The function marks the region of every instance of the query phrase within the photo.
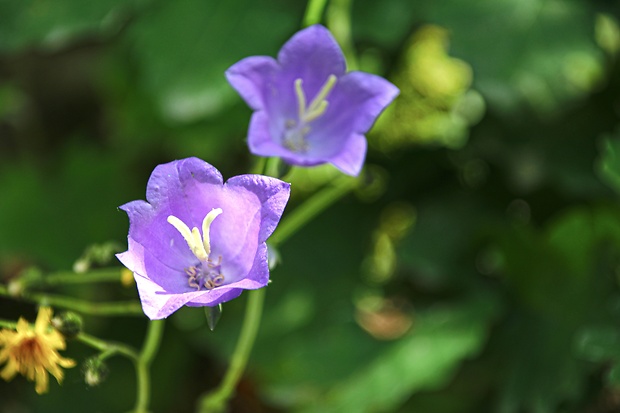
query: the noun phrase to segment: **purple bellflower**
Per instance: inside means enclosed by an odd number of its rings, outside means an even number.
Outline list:
[[[367,143],[364,134],[369,130],[380,113],[389,105],[399,92],[395,86],[379,76],[356,71],[346,73],[345,58],[339,46],[328,30],[320,25],[313,25],[295,34],[281,49],[276,60],[267,56],[248,57],[238,62],[227,70],[226,75],[229,82],[254,111],[248,131],[248,142],[251,153],[261,156],[276,156],[293,165],[308,166],[330,163],[346,174],[358,175],[363,165],[367,148]]]
[[[290,185],[277,179],[259,175],[244,175],[233,177],[224,184],[220,171],[198,158],[188,158],[157,166],[148,181],[146,198],[148,202],[139,200],[130,202],[120,207],[129,217],[128,251],[117,255],[120,261],[133,272],[144,312],[151,319],[165,318],[182,306],[214,306],[237,297],[246,289],[257,289],[267,285],[269,278],[266,241],[278,224],[290,194]]]

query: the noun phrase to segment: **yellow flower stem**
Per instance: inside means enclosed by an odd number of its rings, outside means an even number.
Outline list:
[[[289,214],[283,220],[278,226],[275,232],[269,239],[269,243],[274,246],[282,243],[302,227],[316,216],[345,195],[357,187],[359,183],[358,179],[343,175],[332,184],[318,192],[301,204]]]
[[[147,329],[146,337],[142,348],[136,360],[137,388],[137,398],[133,413],[148,413],[148,408],[150,401],[151,390],[150,379],[150,366],[159,348],[163,334],[164,328],[164,320],[154,320],[149,322]]]

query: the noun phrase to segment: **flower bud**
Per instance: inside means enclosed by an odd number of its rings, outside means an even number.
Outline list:
[[[96,356],[85,360],[83,364],[82,370],[84,378],[85,383],[89,386],[94,387],[100,385],[107,377],[109,370],[107,366],[101,358]]]
[[[29,285],[41,285],[44,281],[43,272],[42,274],[41,270],[35,267],[29,267],[20,272],[18,276],[9,282],[8,287],[8,291],[11,297],[20,297]]]
[[[51,323],[55,329],[59,331],[65,338],[70,339],[74,338],[82,331],[83,323],[81,318],[78,314],[71,312],[64,312],[57,315],[52,319]]]
[[[121,284],[125,287],[129,287],[135,285],[134,277],[132,271],[124,267],[121,271]]]
[[[279,252],[277,248],[271,244],[267,243],[268,253],[268,266],[269,270],[273,270],[281,261],[281,257]]]

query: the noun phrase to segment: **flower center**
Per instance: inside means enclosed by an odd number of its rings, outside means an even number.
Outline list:
[[[31,364],[35,362],[40,362],[42,359],[42,351],[41,346],[36,337],[28,337],[21,341],[18,346],[14,350],[13,355],[18,363],[22,365],[26,365]]]
[[[311,130],[309,123],[315,120],[324,114],[329,104],[326,99],[336,83],[337,77],[332,74],[328,78],[310,104],[308,106],[306,97],[302,87],[302,78],[296,79],[294,83],[298,106],[298,120],[288,119],[285,123],[285,128],[283,140],[283,145],[291,151],[301,153],[307,153],[309,146],[306,137]]]
[[[174,226],[184,238],[192,252],[200,263],[185,268],[185,272],[188,277],[188,285],[199,290],[203,287],[210,290],[223,284],[224,280],[224,276],[221,272],[221,266],[222,258],[220,255],[215,263],[210,257],[211,250],[210,239],[210,228],[211,224],[216,217],[222,213],[222,209],[218,208],[213,208],[205,217],[202,224],[202,237],[199,230],[196,226],[190,230],[188,226],[178,218],[172,215],[168,216],[167,222]]]

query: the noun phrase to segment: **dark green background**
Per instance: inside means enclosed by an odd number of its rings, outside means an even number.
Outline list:
[[[344,198],[281,246],[282,262],[273,273],[262,326],[249,367],[230,410],[234,412],[609,413],[620,411],[620,207],[620,67],[618,63],[618,1],[525,0],[356,0],[351,3],[352,45],[361,69],[382,74],[399,85],[403,96],[368,136],[376,187]],[[35,265],[45,271],[67,270],[89,245],[112,241],[124,248],[128,223],[118,205],[143,197],[149,174],[156,164],[195,155],[215,165],[227,177],[248,172],[253,164],[244,140],[251,112],[227,84],[222,72],[237,60],[250,55],[273,55],[300,26],[306,4],[287,0],[175,1],[0,0],[0,275],[5,283],[25,268]],[[223,318],[213,334],[206,327],[203,310],[184,308],[170,318],[160,352],[153,367],[153,413],[191,412],[199,395],[219,383],[240,327],[245,300],[244,296],[225,305]],[[78,368],[68,370],[62,387],[52,381],[49,393],[39,397],[22,377],[0,384],[0,412],[122,412],[132,408],[135,386],[131,362],[112,358],[108,380],[94,389],[84,385]],[[432,100],[416,94],[405,74],[420,69],[408,53],[417,32],[428,24],[444,27],[450,40],[449,54],[470,67],[474,83],[452,96]],[[140,346],[146,321],[143,317],[85,318],[87,333]],[[388,340],[376,338],[361,327],[360,317],[391,303],[412,328]],[[98,301],[137,298],[134,287],[98,285],[66,289],[65,293]],[[34,305],[0,299],[0,318],[36,317]],[[302,202],[313,179],[330,179],[330,170],[293,180],[291,210]],[[424,140],[406,126],[437,115],[441,133]],[[69,342],[66,355],[80,361],[94,352],[80,343]],[[327,19],[339,28],[343,20],[332,7]],[[402,139],[388,148],[381,143],[392,135]],[[394,265],[380,277],[377,264]],[[468,88],[474,100],[460,100]]]

